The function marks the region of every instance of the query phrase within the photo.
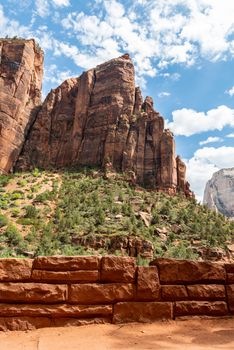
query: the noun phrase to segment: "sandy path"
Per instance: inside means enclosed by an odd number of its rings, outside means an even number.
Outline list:
[[[198,320],[180,321],[160,322],[152,324],[105,325],[94,325],[78,327],[60,328],[49,328],[26,332],[14,332],[0,333],[0,350],[105,350],[124,349],[128,350],[137,349],[141,349],[184,350],[199,350],[203,349],[210,350],[219,349],[234,350],[234,319],[222,319],[220,320]]]

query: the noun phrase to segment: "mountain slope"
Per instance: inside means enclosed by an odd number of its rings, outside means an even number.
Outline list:
[[[234,224],[222,215],[209,210],[192,199],[186,199],[184,195],[170,196],[162,192],[148,191],[143,188],[136,186],[123,174],[109,173],[103,174],[99,169],[81,168],[82,169],[63,173],[53,172],[40,172],[36,169],[31,173],[14,174],[8,177],[1,176],[0,204],[1,212],[0,221],[1,231],[0,255],[5,256],[21,255],[26,256],[61,254],[73,255],[77,254],[98,252],[102,254],[110,253],[152,258],[152,256],[163,256],[183,258],[224,259],[232,258]]]

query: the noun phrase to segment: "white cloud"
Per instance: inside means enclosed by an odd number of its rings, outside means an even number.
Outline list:
[[[225,105],[221,105],[215,109],[212,109],[207,112],[198,112],[192,109],[183,108],[183,109],[173,111],[172,113],[173,121],[168,123],[167,122],[167,127],[173,131],[175,135],[179,135],[190,136],[194,134],[208,131],[217,130],[222,130],[226,126],[234,127],[234,109],[231,109]]]
[[[232,88],[226,91],[226,93],[230,95],[231,97],[234,96],[234,85]]]
[[[234,138],[234,133],[231,133],[229,134],[225,136],[229,138]]]
[[[53,4],[59,7],[63,7],[63,6],[65,7],[70,6],[70,0],[52,0]]]
[[[53,5],[55,7],[66,7],[70,6],[70,0],[35,0],[36,14],[42,18],[47,17],[51,14],[51,5]]]
[[[223,139],[219,137],[213,137],[211,136],[209,137],[205,140],[198,143],[201,145],[205,145],[210,143],[221,142],[223,141]]]
[[[47,17],[50,13],[50,9],[48,0],[35,0],[36,12],[37,15],[41,17]]]
[[[231,36],[234,32],[233,19],[234,1],[212,0],[135,0],[131,5],[115,0],[95,0],[94,5],[95,10],[92,15],[88,15],[83,12],[71,12],[62,20],[62,24],[69,36],[75,36],[83,46],[79,49],[84,56],[94,55],[105,56],[105,50],[111,58],[116,57],[116,52],[121,53],[129,52],[132,57],[136,68],[137,80],[144,83],[147,76],[154,77],[158,72],[172,64],[178,63],[188,66],[198,63],[201,57],[213,61],[223,59],[228,55],[234,56],[234,41]],[[105,45],[107,39],[111,45]],[[177,80],[179,77],[175,75],[173,79]]]
[[[218,148],[211,147],[207,147],[199,149],[195,152],[193,157],[189,160],[185,160],[187,167],[187,174],[188,180],[191,184],[191,188],[195,193],[198,200],[202,201],[205,186],[208,180],[212,177],[213,173],[223,168],[228,168],[233,167],[234,161],[234,147],[223,146]]]
[[[172,94],[168,92],[160,92],[158,95],[159,98],[168,97]]]
[[[102,51],[101,56],[105,56],[105,51],[108,51],[108,56],[115,57],[116,52],[130,53],[136,67],[137,80],[144,82],[146,76],[154,77],[158,71],[167,67],[171,64],[178,63],[188,66],[200,61],[200,57],[214,61],[224,59],[228,55],[234,56],[234,41],[231,36],[234,32],[233,19],[234,1],[212,0],[136,0],[129,6],[117,0],[96,0],[93,15],[88,15],[83,12],[78,13],[72,12],[62,20],[62,24],[70,36],[75,36],[83,46],[80,50],[83,55],[100,55],[100,48]],[[108,40],[111,46],[105,45],[105,40]],[[175,80],[179,78],[175,75]]]
[[[18,21],[9,19],[4,13],[4,9],[2,5],[0,3],[0,32],[2,37],[7,36],[12,37],[16,36],[21,37],[32,37],[32,33],[30,29],[31,28],[20,24]]]

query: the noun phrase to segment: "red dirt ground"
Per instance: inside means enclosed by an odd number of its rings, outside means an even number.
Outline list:
[[[49,328],[32,331],[22,332],[12,332],[0,333],[0,350],[113,350],[117,349],[136,350],[141,349],[184,350],[199,350],[203,349],[208,350],[221,349],[230,350],[234,350],[234,318],[232,319],[197,319],[178,321],[161,322],[150,324],[104,325],[94,325],[78,327],[60,328]]]

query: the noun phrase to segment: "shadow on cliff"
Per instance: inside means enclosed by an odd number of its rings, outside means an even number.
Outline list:
[[[11,162],[12,163],[10,167],[9,168],[12,172],[16,172],[14,171],[19,170],[18,167],[20,168],[20,158],[23,152],[30,134],[32,127],[33,129],[34,124],[36,121],[38,114],[40,111],[42,107],[42,103],[40,106],[37,106],[32,109],[30,113],[28,122],[25,128],[24,135],[24,139],[20,148],[12,151],[10,156],[9,159],[8,164],[9,166]]]

